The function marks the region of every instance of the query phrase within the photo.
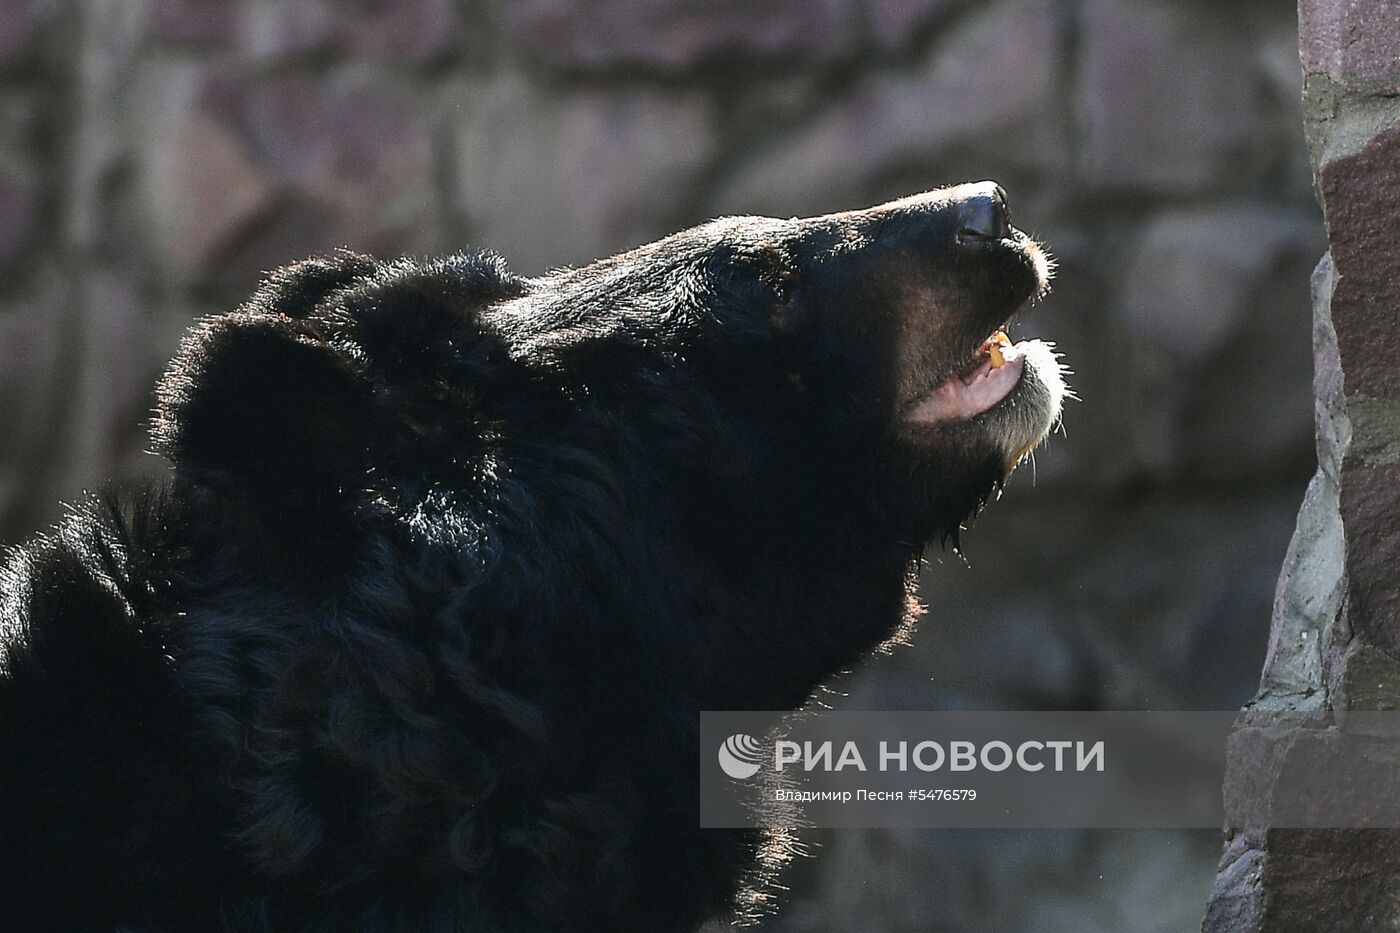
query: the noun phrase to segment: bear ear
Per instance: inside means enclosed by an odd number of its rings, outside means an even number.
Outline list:
[[[281,315],[246,310],[209,319],[193,330],[157,388],[157,407],[151,435],[156,450],[170,458],[180,473],[216,487],[231,488],[281,507],[291,499],[313,504],[340,497],[362,480],[367,460],[368,436],[373,416],[370,383],[347,358],[318,336],[312,323]]]
[[[297,319],[306,318],[333,294],[370,276],[382,268],[382,264],[371,257],[346,250],[336,250],[328,254],[308,258],[277,269],[269,274],[241,310],[278,314]]]

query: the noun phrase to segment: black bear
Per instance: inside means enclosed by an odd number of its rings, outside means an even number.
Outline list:
[[[490,252],[392,263],[342,252],[275,271],[244,307],[196,326],[160,385],[152,438],[174,473],[159,489],[81,503],[61,526],[12,553],[0,582],[0,926],[4,931],[682,931],[753,909],[785,848],[772,833],[698,827],[698,712],[705,709],[788,709],[909,624],[913,573],[925,543],[953,536],[1057,420],[1064,382],[1049,345],[1004,337],[1012,314],[1048,287],[1049,259],[1011,223],[1003,191],[982,182],[816,219],[723,218],[586,267],[521,279]]]

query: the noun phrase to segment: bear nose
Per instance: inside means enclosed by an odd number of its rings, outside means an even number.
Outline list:
[[[1010,236],[1010,214],[1005,191],[993,182],[983,182],[971,187],[975,189],[956,204],[959,221],[958,237],[960,241],[969,242],[998,240]]]

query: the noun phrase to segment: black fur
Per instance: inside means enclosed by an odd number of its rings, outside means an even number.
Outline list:
[[[699,829],[695,784],[699,710],[796,708],[822,680],[889,638],[910,618],[909,577],[925,540],[954,533],[1002,479],[1006,457],[989,426],[953,427],[916,443],[900,433],[900,365],[915,318],[933,359],[955,362],[1041,284],[1024,244],[975,255],[955,248],[956,201],[939,196],[813,221],[720,220],[593,266],[524,281],[489,253],[393,264],[342,253],[280,269],[242,309],[197,326],[160,386],[154,443],[175,465],[171,482],[140,497],[81,503],[55,533],[14,552],[4,573],[0,720],[0,930],[390,931],[680,930],[759,907],[784,848],[775,834]]]

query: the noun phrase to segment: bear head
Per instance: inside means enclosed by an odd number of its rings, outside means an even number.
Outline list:
[[[184,480],[257,517],[303,577],[348,572],[370,535],[398,535],[407,547],[436,548],[503,593],[522,587],[556,594],[538,615],[582,613],[578,593],[588,593],[597,615],[636,617],[626,638],[659,639],[643,617],[705,632],[706,653],[673,633],[657,651],[684,670],[697,702],[732,708],[787,707],[908,620],[910,573],[927,541],[953,537],[1057,420],[1066,391],[1056,354],[1040,340],[1012,343],[1004,335],[1018,309],[1048,290],[1051,262],[1038,245],[1011,225],[1005,193],[991,182],[947,188],[865,209],[805,219],[725,217],[595,263],[523,279],[490,252],[390,263],[341,252],[276,271],[243,308],[197,326],[160,386],[154,437]]]

